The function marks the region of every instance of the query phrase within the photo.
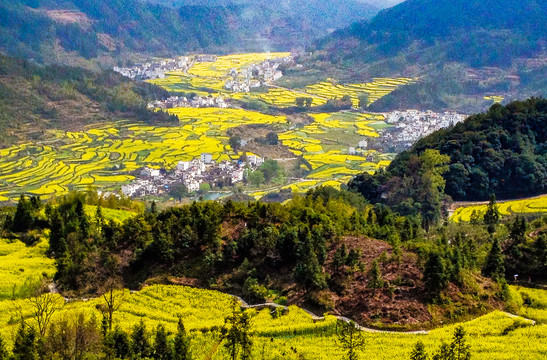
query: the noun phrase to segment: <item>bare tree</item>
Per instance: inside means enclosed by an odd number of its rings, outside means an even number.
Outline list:
[[[42,338],[44,337],[53,317],[54,313],[61,309],[64,304],[64,299],[57,294],[51,293],[46,293],[39,291],[35,296],[30,298],[29,301],[32,306],[32,316],[37,325],[39,334]]]
[[[121,289],[121,285],[115,279],[109,278],[104,284],[102,294],[102,298],[104,302],[103,306],[101,306],[101,311],[107,314],[108,318],[108,327],[109,331],[112,331],[113,313],[116,312],[126,299],[128,295],[126,289]]]

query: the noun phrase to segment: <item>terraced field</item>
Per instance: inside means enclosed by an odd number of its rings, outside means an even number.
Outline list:
[[[134,179],[133,171],[144,166],[170,169],[179,161],[186,161],[198,157],[203,153],[211,153],[215,161],[238,159],[228,144],[227,130],[243,125],[270,125],[288,130],[279,134],[279,139],[297,157],[302,157],[307,175],[305,184],[301,181],[289,186],[296,191],[303,191],[312,185],[328,184],[337,186],[348,181],[351,176],[363,171],[373,172],[389,164],[393,156],[365,150],[357,154],[349,153],[349,147],[355,148],[362,139],[381,136],[377,131],[378,125],[387,126],[382,116],[353,112],[309,114],[315,122],[303,127],[291,128],[285,116],[275,116],[240,109],[192,108],[175,108],[168,111],[181,119],[178,126],[157,126],[121,121],[79,131],[51,131],[49,143],[27,143],[0,150],[0,202],[17,199],[21,193],[35,194],[44,197],[63,194],[71,190],[82,190],[91,185],[106,189],[114,189]],[[371,102],[414,80],[409,78],[390,79],[378,78],[367,84],[335,85],[331,83],[321,83],[298,90],[293,90],[271,87],[265,93],[231,94],[224,89],[224,82],[232,69],[241,69],[264,60],[289,56],[289,53],[257,53],[220,56],[216,61],[195,63],[187,72],[172,72],[166,78],[149,81],[173,91],[191,91],[201,95],[220,94],[237,98],[251,97],[281,107],[294,106],[298,97],[311,97],[314,105],[322,105],[329,99],[350,95],[355,106],[361,93],[367,93]]]
[[[192,355],[197,359],[205,358],[218,342],[218,334],[206,330],[223,326],[223,320],[230,312],[231,296],[219,292],[178,286],[151,286],[135,293],[125,292],[125,299],[120,308],[114,315],[114,323],[128,331],[143,318],[149,331],[162,322],[168,331],[175,332],[178,316],[182,317],[186,327],[190,331]],[[258,359],[264,348],[270,356],[288,359],[308,358],[313,359],[342,359],[344,355],[335,335],[336,318],[327,315],[324,320],[314,321],[311,316],[302,310],[293,306],[286,311],[248,310],[252,315],[251,327],[254,333],[253,352]],[[466,330],[474,359],[541,359],[547,352],[547,326],[542,323],[535,325],[531,321],[497,311],[471,321],[461,323]],[[366,347],[358,353],[362,359],[408,359],[413,346],[418,340],[423,341],[428,351],[436,350],[441,343],[450,341],[456,324],[437,329],[423,335],[417,334],[370,332],[365,333]],[[0,301],[0,332],[6,339],[11,340],[18,324],[14,319],[16,307],[23,308],[23,316],[30,320],[31,308],[27,300],[8,301]],[[88,301],[68,303],[54,315],[54,319],[69,318],[71,314],[80,313],[101,318],[97,307],[102,299],[93,299]],[[544,317],[547,312],[544,300],[546,292],[542,290],[519,289],[510,287],[518,302],[524,291],[530,293],[533,298],[538,319]],[[227,359],[224,347],[220,347],[212,359]]]
[[[527,199],[510,201],[498,202],[498,209],[500,214],[506,216],[516,214],[542,214],[547,213],[547,194],[539,197]],[[455,222],[465,221],[469,222],[473,211],[483,214],[487,208],[487,204],[482,205],[477,205],[457,208],[451,218]]]

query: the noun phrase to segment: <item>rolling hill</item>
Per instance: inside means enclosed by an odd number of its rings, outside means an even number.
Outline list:
[[[502,95],[507,99],[520,99],[525,97],[545,95],[546,91],[545,83],[537,79],[544,79],[547,66],[546,48],[547,20],[547,5],[544,1],[530,0],[516,2],[508,0],[496,1],[492,0],[456,1],[409,0],[394,7],[382,11],[371,20],[358,22],[316,43],[315,49],[326,59],[337,64],[350,64],[373,76],[397,75],[420,76],[422,81],[412,87],[392,94],[376,104],[372,110],[387,111],[399,107],[422,107],[425,103],[431,108],[439,110],[454,108],[470,113],[485,110],[483,95]]]
[[[66,130],[81,129],[84,125],[122,118],[149,121],[168,121],[169,117],[163,112],[153,113],[146,109],[146,101],[167,96],[167,91],[150,84],[134,82],[112,71],[99,72],[97,73],[76,68],[56,65],[44,66],[33,65],[27,61],[14,59],[0,55],[0,147],[26,140],[36,140],[43,137],[45,129],[62,129]]]

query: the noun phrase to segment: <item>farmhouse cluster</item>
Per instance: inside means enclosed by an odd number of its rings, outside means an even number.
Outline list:
[[[179,161],[176,167],[171,172],[164,169],[154,169],[147,167],[142,168],[138,171],[136,180],[129,184],[121,186],[123,194],[131,197],[148,196],[155,196],[169,193],[172,188],[179,184],[183,184],[190,193],[200,190],[202,184],[212,184],[219,187],[229,186],[244,180],[244,174],[247,169],[255,169],[264,163],[264,159],[255,155],[247,155],[245,161],[241,160],[226,161],[217,163],[212,158],[212,154],[208,153],[203,153],[200,157],[189,161]]]
[[[205,97],[197,96],[192,97],[180,96],[173,96],[163,100],[158,100],[151,102],[147,105],[149,109],[153,109],[158,108],[163,109],[178,108],[182,107],[199,108],[206,108],[210,107],[219,108],[228,108],[233,107],[223,97],[219,96],[209,96]]]
[[[258,88],[280,79],[283,75],[279,68],[281,65],[292,61],[292,56],[272,59],[237,70],[232,68],[228,74],[228,78],[225,83],[225,89],[235,92],[249,92],[253,88]]]
[[[401,151],[410,147],[419,139],[432,133],[438,130],[452,126],[464,120],[466,116],[452,111],[441,113],[436,113],[432,111],[407,110],[403,111],[395,111],[388,114],[385,117],[387,123],[393,125],[393,127],[386,129],[380,141],[392,149],[389,150]]]
[[[177,58],[139,64],[132,67],[114,67],[113,70],[125,76],[136,80],[159,79],[163,79],[165,76],[165,72],[172,71],[187,71],[193,64],[195,60],[187,56],[182,56]]]

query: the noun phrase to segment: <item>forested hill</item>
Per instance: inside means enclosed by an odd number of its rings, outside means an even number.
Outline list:
[[[493,193],[499,198],[515,198],[545,193],[547,189],[547,99],[533,98],[528,100],[512,102],[506,106],[493,105],[487,113],[472,116],[451,128],[438,131],[420,140],[409,150],[399,154],[385,172],[371,176],[366,174],[360,175],[352,180],[349,186],[360,192],[371,201],[395,201],[401,206],[411,208],[416,206],[422,210],[428,200],[426,188],[431,185],[432,181],[424,181],[424,176],[436,182],[437,192],[443,190],[455,200],[485,200]],[[401,184],[409,181],[416,179],[413,189],[401,190]],[[435,180],[435,174],[442,175],[446,183]],[[432,150],[439,150],[440,156],[432,156]],[[427,167],[428,163],[437,165],[431,166]],[[426,176],[428,170],[432,176]]]
[[[420,81],[391,93],[374,104],[370,110],[384,112],[408,108],[432,109],[437,111],[456,110],[467,114],[485,111],[491,103],[484,101],[485,96],[498,95],[504,97],[506,102],[547,95],[547,47],[547,2],[538,0],[515,1],[511,0],[409,0],[392,8],[384,10],[369,21],[358,22],[323,39],[311,47],[320,61],[326,60],[335,64],[350,65],[354,70],[369,76],[405,76],[418,77]]]
[[[37,66],[23,60],[18,60],[0,55],[0,148],[24,140],[26,141],[42,137],[46,129],[80,129],[84,125],[114,119],[136,119],[144,121],[176,121],[162,112],[153,113],[146,109],[146,102],[152,99],[164,98],[168,95],[166,91],[151,84],[134,82],[111,71],[97,73],[64,66]]]
[[[389,57],[400,56],[399,62],[404,60],[414,63],[423,63],[435,61],[460,62],[474,67],[489,66],[511,66],[516,58],[533,56],[544,49],[547,30],[547,2],[539,0],[525,0],[521,1],[503,0],[410,0],[381,12],[371,20],[357,23],[336,33],[322,45],[333,50],[329,54],[334,58],[350,58],[367,62]],[[342,45],[351,41],[353,45],[346,53],[335,50]]]
[[[92,59],[111,65],[121,59],[134,59],[131,55],[144,54],[159,56],[168,56],[192,51],[216,53],[283,50],[306,45],[313,40],[326,35],[329,28],[335,26],[345,26],[359,18],[371,16],[376,12],[375,8],[348,0],[339,8],[331,1],[321,2],[330,5],[329,9],[338,9],[335,14],[310,11],[300,11],[301,5],[282,7],[274,1],[266,4],[250,3],[220,4],[212,3],[172,2],[176,7],[158,4],[138,0],[16,0],[0,2],[0,50],[10,55],[28,58],[45,63],[58,62],[87,65],[84,59]]]

